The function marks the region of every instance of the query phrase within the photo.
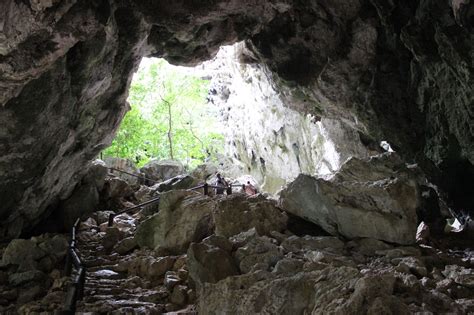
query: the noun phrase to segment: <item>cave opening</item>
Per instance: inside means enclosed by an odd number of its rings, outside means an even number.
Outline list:
[[[223,130],[219,126],[219,116],[218,107],[209,102],[210,85],[212,77],[208,74],[210,65],[206,67],[202,64],[194,67],[173,66],[163,59],[159,58],[143,58],[137,71],[133,77],[129,92],[128,101],[130,107],[121,124],[111,145],[99,154],[101,158],[107,160],[119,158],[127,159],[139,168],[153,160],[174,160],[184,165],[188,172],[198,165],[207,162],[217,162],[217,157],[223,154],[224,142]]]
[[[388,2],[359,0],[313,1],[180,1],[147,0],[39,1],[4,0],[0,7],[0,242],[0,313],[92,312],[101,313],[265,313],[473,313],[473,299],[472,208],[473,155],[472,118],[472,0],[410,2],[406,0]],[[206,83],[190,92],[217,108],[218,135],[208,142],[218,141],[223,153],[216,166],[205,162],[212,150],[200,144],[207,135],[197,134],[207,119],[191,120],[188,113],[164,93],[169,83],[132,83],[135,92],[160,84],[162,90],[143,97],[129,90],[132,77],[143,57],[163,58],[174,64],[192,66],[217,57],[217,73],[200,75]],[[243,190],[209,187],[220,172]],[[126,157],[133,160],[114,167],[95,157]],[[195,86],[182,78],[186,87]]]

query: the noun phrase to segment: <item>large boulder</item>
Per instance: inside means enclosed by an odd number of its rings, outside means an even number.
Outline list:
[[[21,239],[13,239],[8,245],[3,254],[2,259],[2,265],[5,266],[12,265],[16,265],[20,267],[20,270],[32,270],[36,269],[36,262],[43,257],[46,256],[46,252],[37,246],[36,242],[31,240]]]
[[[62,224],[65,230],[69,230],[73,225],[77,218],[85,216],[94,212],[99,204],[99,193],[95,185],[86,184],[82,185],[79,185],[73,192],[71,196],[65,200],[61,201],[57,210],[57,217]]]
[[[205,180],[207,179],[214,174],[215,174],[219,171],[218,170],[217,166],[211,163],[206,163],[199,165],[191,172],[191,176],[192,176],[200,180]]]
[[[111,173],[120,178],[126,181],[128,184],[133,185],[139,184],[140,180],[137,176],[141,175],[139,170],[133,162],[127,159],[112,157],[108,157],[104,159],[105,164],[106,162],[107,167],[111,168]],[[132,173],[134,175],[128,175]]]
[[[188,189],[198,184],[198,181],[193,177],[189,175],[178,175],[163,182],[152,186],[152,189],[156,191],[161,193],[162,192],[173,190]]]
[[[184,173],[184,167],[181,162],[173,160],[152,160],[142,167],[140,170],[146,177],[155,181],[164,181],[182,174]]]
[[[85,176],[83,177],[82,182],[84,184],[89,184],[95,186],[98,191],[100,192],[103,188],[108,172],[107,166],[105,162],[101,160],[97,159],[97,160],[92,161],[89,166],[88,170]]]
[[[218,205],[213,214],[216,227],[216,235],[227,237],[255,228],[260,235],[268,235],[272,231],[281,231],[286,229],[287,220],[287,216],[282,210],[278,209],[273,201],[267,199],[262,196],[255,197],[251,197],[241,194],[235,194],[223,199],[219,200]]]
[[[409,313],[408,307],[398,298],[393,295],[395,279],[389,276],[372,276],[362,277],[357,268],[345,267],[328,267],[322,270],[276,275],[275,273],[263,272],[251,273],[239,276],[229,277],[216,283],[204,283],[199,292],[199,297],[197,309],[200,314],[332,314],[405,314]]]
[[[137,244],[141,247],[145,247],[166,250],[172,253],[185,253],[191,242],[198,242],[213,232],[214,226],[212,215],[217,203],[209,197],[197,192],[181,190],[165,192],[161,196],[159,208],[159,212],[141,223],[137,229],[136,236]]]
[[[332,235],[342,235],[348,238],[368,237],[400,244],[414,244],[417,225],[417,216],[416,211],[420,204],[420,197],[417,183],[412,173],[395,153],[386,153],[366,159],[353,158],[347,161],[333,177],[328,179],[314,177],[301,174],[280,193],[280,205],[287,211],[317,224]]]
[[[187,255],[188,259],[187,263],[190,276],[199,288],[204,282],[215,283],[230,276],[237,275],[240,273],[236,263],[228,250],[226,250],[225,246],[217,246],[219,242],[224,243],[228,242],[227,239],[223,238],[213,242],[212,239],[220,238],[215,236],[212,236],[201,243],[192,243],[189,248]],[[232,249],[231,243],[229,248]]]

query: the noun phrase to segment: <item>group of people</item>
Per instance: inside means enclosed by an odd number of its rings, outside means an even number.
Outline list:
[[[216,196],[218,194],[223,194],[230,186],[230,184],[222,177],[220,173],[217,173],[216,177],[217,177],[215,184],[216,188],[215,189]],[[251,184],[250,181],[246,181],[248,183],[243,185],[243,191],[248,195],[254,195],[258,192],[257,191],[256,187]]]

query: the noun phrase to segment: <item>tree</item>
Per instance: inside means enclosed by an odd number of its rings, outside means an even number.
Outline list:
[[[217,109],[205,101],[209,87],[209,81],[203,80],[198,76],[187,73],[176,67],[171,66],[165,61],[161,59],[145,59],[133,79],[128,100],[133,108],[125,117],[115,139],[110,147],[103,152],[105,156],[114,156],[132,159],[141,166],[151,159],[163,159],[168,158],[181,160],[184,164],[193,167],[209,158],[209,152],[223,152],[224,138],[217,127]]]

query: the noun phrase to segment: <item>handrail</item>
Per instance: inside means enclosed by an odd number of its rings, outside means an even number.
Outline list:
[[[115,168],[111,167],[106,168],[113,171],[117,171],[128,175],[131,176],[141,179],[147,180],[156,183],[160,183],[161,181],[154,180],[150,178],[145,177],[144,175],[142,176],[138,175],[128,172]]]
[[[73,266],[77,269],[77,273],[69,287],[66,297],[64,308],[61,314],[74,314],[76,310],[76,304],[78,300],[82,300],[84,292],[85,277],[86,273],[86,268],[83,262],[80,257],[79,253],[76,247],[77,242],[76,235],[77,229],[80,222],[80,217],[75,222],[71,230],[71,241],[68,250],[66,259],[65,274],[67,276],[71,276],[72,272]]]
[[[209,185],[206,181],[205,183],[191,188],[187,189],[187,191],[194,191],[199,189],[204,188],[203,194],[208,196],[209,192],[209,188],[218,189],[225,189],[228,195],[232,194],[232,187],[241,187],[245,190],[245,184],[239,185],[241,184],[232,184],[225,186]],[[129,208],[127,208],[118,212],[110,214],[108,220],[108,225],[109,227],[113,226],[114,220],[115,217],[122,214],[127,213],[131,211],[143,208],[143,207],[156,202],[159,202],[161,196],[149,200]]]
[[[120,211],[115,213],[111,213],[109,216],[108,222],[108,226],[111,227],[113,225],[113,221],[115,217],[122,214],[127,213],[131,211],[139,209],[145,206],[159,201],[160,200],[160,196],[156,198],[154,198],[152,199],[137,205]]]

